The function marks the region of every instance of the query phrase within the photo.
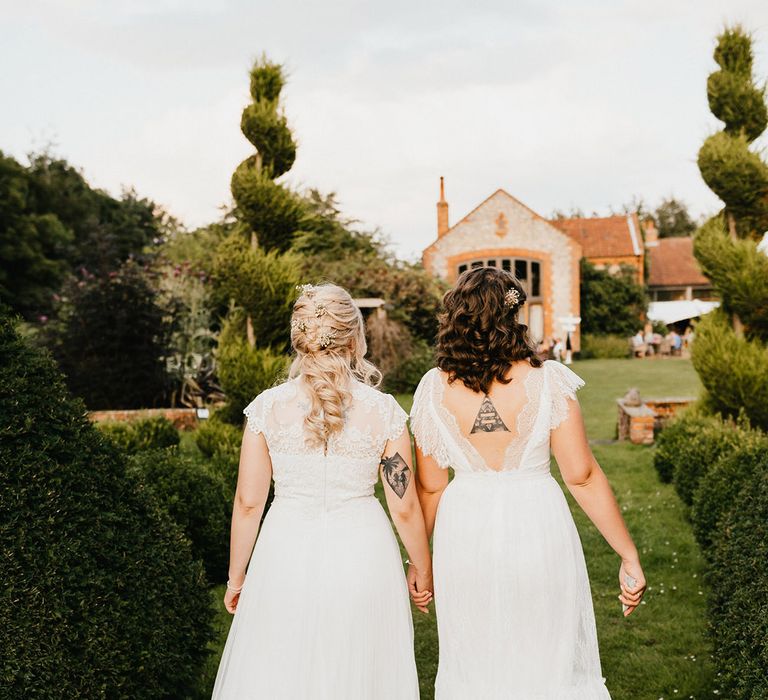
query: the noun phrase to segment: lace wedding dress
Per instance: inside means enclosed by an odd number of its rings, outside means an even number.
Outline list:
[[[413,646],[412,619],[402,560],[390,522],[373,492],[385,443],[402,435],[407,417],[393,397],[357,382],[352,390],[353,400],[346,413],[344,430],[330,440],[327,452],[304,447],[303,419],[310,406],[298,378],[261,393],[245,410],[248,430],[265,435],[272,462],[275,496],[258,538],[218,671],[212,698],[222,700],[268,699],[273,700],[411,700],[419,697]]]
[[[550,432],[567,416],[567,402],[584,383],[576,374],[558,362],[546,361],[542,368],[532,368],[523,380],[526,395],[499,472],[489,468],[477,448],[461,433],[456,417],[445,408],[443,398],[446,389],[445,374],[434,368],[423,377],[415,394],[410,423],[417,443],[425,455],[431,455],[442,468],[452,467],[456,475],[441,496],[433,539],[433,566],[440,653],[435,700],[606,700],[610,698],[602,678],[590,588],[581,543],[563,493],[550,473]]]

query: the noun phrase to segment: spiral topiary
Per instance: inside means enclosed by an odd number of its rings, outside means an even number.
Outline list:
[[[764,88],[756,87],[752,73],[752,40],[744,30],[737,26],[726,30],[719,36],[714,58],[721,68],[708,79],[708,94],[711,111],[725,123],[724,130],[707,138],[700,151],[698,161],[703,179],[725,204],[723,212],[711,219],[697,231],[694,240],[694,254],[722,300],[722,309],[704,318],[697,326],[697,335],[692,354],[693,363],[708,393],[710,405],[717,411],[734,417],[742,408],[754,426],[768,429],[768,335],[768,257],[758,250],[756,241],[768,228],[768,166],[758,154],[749,150],[750,143],[762,133],[768,123]]]
[[[289,248],[294,234],[299,228],[304,214],[301,200],[292,192],[274,180],[292,168],[296,155],[296,145],[284,114],[280,108],[279,97],[285,82],[282,67],[263,57],[255,62],[250,75],[250,93],[253,101],[244,108],[241,119],[241,130],[258,152],[245,159],[237,168],[232,176],[231,187],[238,217],[250,230],[264,249],[284,251]]]

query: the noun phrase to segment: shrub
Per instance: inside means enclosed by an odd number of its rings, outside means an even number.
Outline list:
[[[723,454],[702,480],[694,494],[691,515],[694,533],[705,554],[709,555],[709,548],[722,530],[720,519],[727,513],[742,487],[750,483],[757,475],[768,470],[768,436],[758,431],[743,431],[738,447]]]
[[[132,457],[129,466],[129,471],[135,472],[147,485],[192,543],[192,553],[203,561],[209,582],[222,583],[226,581],[228,554],[228,538],[231,515],[231,502],[222,478],[208,470],[203,460],[180,455],[176,449],[161,449],[142,452]]]
[[[673,481],[681,500],[691,506],[694,493],[700,480],[723,453],[732,449],[737,445],[742,433],[733,422],[723,420],[718,417],[702,415],[699,411],[689,411],[668,425],[660,434],[654,458],[654,465],[662,481]]]
[[[202,566],[193,558],[188,540],[141,480],[126,472],[124,455],[89,423],[83,403],[68,397],[62,377],[49,356],[21,341],[8,318],[0,320],[0,416],[0,464],[0,575],[4,588],[0,601],[0,649],[0,676],[6,697],[54,699],[74,697],[133,699],[191,696],[211,638],[212,611]]]
[[[765,595],[768,583],[768,471],[762,470],[743,487],[722,521],[722,532],[714,548],[709,578],[712,588],[710,603],[711,626],[715,644],[715,661],[725,687],[724,696],[736,700],[749,700],[768,697],[768,606]]]
[[[617,334],[629,337],[642,327],[648,300],[645,290],[636,280],[635,271],[631,268],[623,266],[617,275],[606,270],[597,268],[585,259],[582,258],[580,284],[581,329],[584,334]]]
[[[415,340],[408,355],[400,360],[390,372],[385,375],[383,385],[384,390],[391,393],[413,393],[424,374],[430,369],[435,366],[434,349],[425,342],[420,340]]]
[[[195,432],[195,439],[198,449],[207,457],[221,456],[238,458],[242,437],[242,429],[225,422],[218,418],[218,414],[214,414],[209,420],[202,422]]]
[[[240,426],[243,421],[242,411],[258,394],[275,384],[278,378],[286,372],[288,364],[288,356],[268,348],[254,348],[249,345],[245,338],[238,333],[231,317],[221,333],[217,356],[219,378],[227,398],[227,406],[219,412],[222,419]]]
[[[581,337],[580,359],[621,359],[629,357],[631,353],[628,336],[612,334],[601,335],[591,334],[586,334]]]
[[[110,438],[119,448],[130,454],[146,450],[171,447],[178,445],[181,437],[171,421],[164,417],[160,416],[128,422],[108,422],[97,424],[99,430]]]
[[[71,391],[83,399],[90,410],[123,408],[131,409],[152,407],[162,403],[167,390],[166,358],[169,354],[170,321],[164,309],[157,303],[155,290],[147,272],[130,261],[116,272],[100,276],[87,275],[67,293],[68,300],[62,307],[59,320],[50,327],[50,343]]]

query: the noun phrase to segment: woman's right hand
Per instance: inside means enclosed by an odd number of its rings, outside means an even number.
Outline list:
[[[640,564],[639,560],[623,560],[619,572],[619,579],[621,592],[618,599],[627,607],[623,613],[625,617],[632,613],[640,603],[646,588],[646,580]],[[631,576],[635,581],[634,586],[628,586],[626,578]]]
[[[433,582],[431,570],[427,571],[419,571],[413,564],[409,564],[407,575],[407,579],[409,592],[414,604],[420,611],[428,614],[428,605],[431,601],[433,596]]]

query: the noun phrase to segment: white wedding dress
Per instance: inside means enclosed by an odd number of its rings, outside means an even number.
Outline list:
[[[567,402],[584,383],[576,374],[556,361],[546,361],[543,367],[531,369],[523,381],[526,398],[505,453],[502,471],[492,471],[473,444],[462,433],[455,417],[444,407],[445,375],[437,369],[430,370],[419,383],[411,413],[411,426],[416,442],[425,455],[431,455],[442,468],[453,467],[455,476],[443,493],[438,509],[433,542],[435,601],[439,635],[439,667],[435,687],[437,700],[606,700],[610,698],[602,677],[590,587],[580,540],[563,492],[550,473],[550,432],[567,416]]]
[[[264,434],[272,461],[275,496],[259,535],[219,667],[212,698],[219,700],[408,700],[419,698],[414,652],[412,618],[403,565],[392,527],[374,492],[385,443],[402,435],[407,417],[393,397],[356,382],[352,402],[346,412],[343,432],[330,439],[327,453],[303,446],[303,419],[310,405],[298,378],[261,393],[245,410],[248,430]]]

